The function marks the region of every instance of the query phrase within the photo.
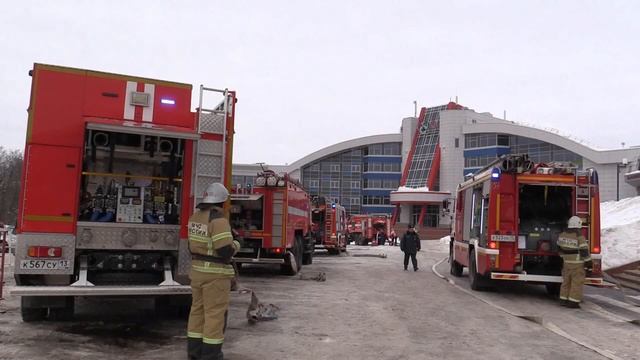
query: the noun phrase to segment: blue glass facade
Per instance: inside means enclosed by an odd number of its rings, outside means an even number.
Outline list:
[[[563,148],[540,140],[524,137],[512,135],[489,133],[484,133],[480,134],[465,134],[464,163],[463,173],[467,174],[476,172],[503,154],[514,154],[527,153],[532,161],[537,162],[566,161],[573,163],[582,168],[582,158],[581,156]]]
[[[374,144],[351,149],[310,163],[302,167],[301,178],[304,187],[309,191],[312,196],[320,195],[328,198],[343,205],[349,214],[372,213],[392,213],[393,207],[389,201],[389,193],[398,188],[401,175],[401,143],[394,142]]]

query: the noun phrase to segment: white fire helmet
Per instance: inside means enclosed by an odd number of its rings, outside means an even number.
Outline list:
[[[582,220],[577,216],[572,216],[568,221],[568,226],[566,226],[570,229],[578,229],[582,228]]]
[[[215,182],[209,185],[206,189],[203,195],[203,200],[200,202],[203,204],[213,204],[222,203],[226,201],[229,197],[229,193],[225,186],[220,183]]]

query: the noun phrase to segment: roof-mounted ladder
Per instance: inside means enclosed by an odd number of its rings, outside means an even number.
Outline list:
[[[199,105],[197,110],[198,128],[198,133],[202,136],[195,145],[194,158],[194,164],[193,168],[195,173],[192,189],[195,201],[193,202],[195,207],[202,199],[203,194],[206,188],[211,184],[215,182],[219,182],[224,183],[225,165],[225,160],[227,144],[227,119],[231,113],[232,101],[231,97],[227,89],[222,90],[218,89],[208,88],[201,85],[199,95]],[[215,106],[210,108],[206,107],[205,98],[218,94],[222,95],[222,100]]]

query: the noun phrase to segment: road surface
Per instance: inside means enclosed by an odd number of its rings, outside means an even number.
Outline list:
[[[480,358],[503,359],[634,359],[640,352],[640,327],[629,321],[640,317],[634,308],[615,307],[610,300],[615,300],[615,290],[590,291],[585,305],[582,310],[565,309],[547,296],[541,286],[508,286],[495,291],[478,293],[469,291],[466,275],[451,282],[441,279],[432,270],[448,276],[446,247],[436,241],[423,241],[423,250],[418,253],[419,272],[402,271],[402,254],[397,247],[367,247],[349,246],[349,255],[387,253],[387,258],[351,256],[316,256],[313,265],[303,267],[303,273],[309,275],[325,272],[327,281],[321,282],[278,275],[276,268],[248,268],[241,277],[242,286],[253,289],[263,303],[271,303],[280,307],[278,320],[249,325],[245,315],[250,299],[249,294],[232,294],[228,331],[224,347],[225,359],[457,359]],[[131,359],[186,359],[186,318],[154,313],[152,300],[129,300],[83,299],[78,300],[75,321],[69,322],[23,323],[20,318],[18,297],[7,296],[0,304],[0,359],[86,358]],[[6,279],[9,286],[13,279]]]

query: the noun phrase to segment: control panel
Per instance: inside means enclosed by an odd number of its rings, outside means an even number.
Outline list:
[[[118,189],[118,193],[116,218],[116,222],[135,223],[143,223],[144,198],[144,192],[141,187],[133,186],[120,186]]]

